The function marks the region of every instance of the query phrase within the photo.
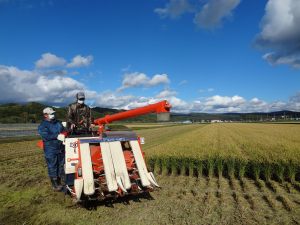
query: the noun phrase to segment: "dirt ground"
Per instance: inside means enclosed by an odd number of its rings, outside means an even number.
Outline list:
[[[231,180],[223,177],[214,177],[210,179],[206,177],[169,176],[155,175],[162,188],[149,194],[136,197],[129,197],[113,202],[100,202],[83,205],[74,204],[70,198],[62,193],[54,193],[50,188],[50,183],[47,177],[45,162],[43,156],[43,152],[36,147],[36,141],[25,141],[27,142],[4,143],[0,145],[0,224],[106,224],[300,224],[300,193],[296,186],[286,183],[280,183],[273,181],[267,183],[263,181],[255,182],[249,179],[240,180],[236,179]]]

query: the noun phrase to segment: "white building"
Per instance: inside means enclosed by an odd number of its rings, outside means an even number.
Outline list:
[[[211,120],[211,123],[222,123],[224,121],[220,120]]]

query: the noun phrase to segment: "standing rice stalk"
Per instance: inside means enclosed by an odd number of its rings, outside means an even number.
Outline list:
[[[157,157],[159,158],[156,158],[154,166],[154,172],[157,174],[161,174],[162,172],[162,167],[161,158]]]
[[[267,181],[274,178],[281,182],[288,180],[293,183],[300,180],[300,142],[299,138],[300,126],[291,124],[286,125],[272,124],[250,124],[225,123],[221,124],[179,126],[173,127],[159,128],[159,130],[147,129],[138,131],[138,134],[147,138],[148,142],[144,145],[143,149],[151,160],[147,160],[149,168],[159,174],[177,174],[202,176],[202,174],[211,177],[215,175],[241,178],[245,176],[250,177],[257,180],[262,178]]]
[[[221,157],[219,157],[216,159],[217,173],[217,174],[219,178],[222,177],[223,173],[223,169],[224,167],[223,161]]]
[[[168,175],[168,167],[169,161],[167,157],[162,157],[161,160],[161,174],[164,175]]]
[[[195,160],[193,159],[189,159],[189,172],[188,172],[190,177],[193,177],[195,174],[194,170],[195,172]]]
[[[155,159],[156,158],[151,157],[153,158],[146,158],[146,162],[148,166],[149,171],[153,171],[152,172],[154,171]]]
[[[285,167],[282,162],[280,162],[276,164],[275,169],[276,178],[281,184],[284,180],[284,177]]]
[[[209,158],[207,161],[207,169],[208,177],[210,177],[210,178],[214,176],[214,168],[215,162],[213,158]]]
[[[269,182],[272,176],[272,167],[270,163],[268,163],[263,166],[263,171],[264,177],[267,182]]]
[[[239,179],[242,180],[244,177],[246,172],[246,168],[247,164],[245,160],[241,159],[240,158],[237,162],[238,174]]]
[[[233,178],[235,177],[235,160],[233,158],[229,158],[226,163],[227,167],[227,169],[228,177],[232,179]]]
[[[287,175],[290,182],[293,183],[295,182],[296,170],[296,165],[292,162],[290,161],[289,165],[287,167]]]
[[[196,167],[196,173],[198,178],[202,177],[203,175],[203,163],[204,165],[203,161],[199,160],[197,160]]]
[[[171,174],[175,176],[179,175],[178,174],[179,167],[178,169],[179,161],[179,159],[175,157],[173,157],[170,159],[171,167]]]
[[[180,175],[185,176],[187,175],[188,161],[186,158],[182,158],[181,161],[181,166]]]
[[[261,170],[260,165],[259,163],[253,163],[251,167],[252,167],[253,175],[255,180],[258,181],[260,178],[260,174]]]

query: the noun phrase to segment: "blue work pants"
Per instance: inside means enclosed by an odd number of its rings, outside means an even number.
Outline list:
[[[64,176],[64,171],[65,155],[64,151],[60,152],[50,151],[45,151],[45,157],[48,169],[48,174],[50,178],[56,178],[58,177],[63,178]]]

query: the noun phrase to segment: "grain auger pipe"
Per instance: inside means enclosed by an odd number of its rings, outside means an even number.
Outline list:
[[[94,121],[95,125],[99,125],[99,133],[102,133],[104,130],[103,125],[108,124],[113,122],[143,115],[151,113],[156,113],[158,117],[158,120],[163,121],[168,121],[169,119],[169,114],[171,107],[171,106],[168,101],[164,100],[157,103],[148,105],[147,106],[141,107],[123,112],[118,113],[111,115],[106,115],[105,117],[97,119]]]

